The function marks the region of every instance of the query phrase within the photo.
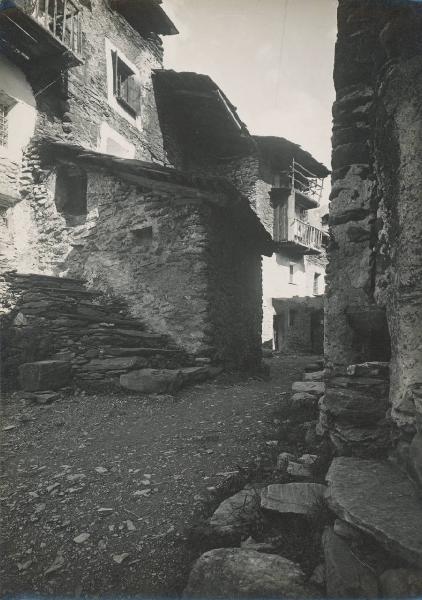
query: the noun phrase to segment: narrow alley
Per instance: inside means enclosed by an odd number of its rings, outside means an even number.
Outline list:
[[[291,393],[292,382],[300,377],[305,364],[312,361],[312,357],[276,356],[266,361],[271,365],[271,377],[245,379],[230,373],[181,392],[175,396],[146,396],[104,395],[80,397],[71,395],[51,404],[40,405],[19,399],[19,393],[4,401],[4,424],[2,434],[2,478],[4,486],[1,512],[5,559],[2,564],[2,594],[35,593],[76,596],[113,594],[174,595],[183,591],[192,561],[198,557],[191,535],[192,529],[203,516],[208,517],[221,500],[242,488],[245,482],[239,474],[239,468],[247,479],[248,468],[259,475],[261,463],[275,466],[277,456],[282,450],[300,448],[306,432],[306,422],[293,432],[293,439],[286,439],[281,430],[284,410]]]

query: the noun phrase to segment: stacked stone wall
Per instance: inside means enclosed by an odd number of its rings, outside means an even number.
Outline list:
[[[255,369],[259,366],[261,359],[261,335],[262,315],[261,302],[262,294],[261,271],[261,257],[254,244],[236,225],[236,215],[227,216],[227,211],[220,209],[211,209],[206,217],[208,238],[206,260],[208,267],[207,294],[210,310],[210,342],[215,350],[217,358],[227,364],[237,367]]]
[[[421,234],[420,176],[421,154],[422,51],[420,43],[422,13],[415,3],[380,0],[356,2],[340,0],[338,14],[338,34],[334,74],[337,96],[333,109],[333,185],[329,219],[331,231],[328,266],[326,351],[331,375],[346,375],[348,363],[389,360],[391,354],[389,400],[395,433],[389,444],[399,441],[401,456],[413,474],[421,471],[421,434],[414,436],[421,423],[422,356],[420,348],[421,322],[421,280],[422,266],[419,247]],[[354,453],[369,440],[373,451],[378,446],[387,449],[384,414],[374,411],[379,420],[372,419],[368,427],[351,419],[341,409],[342,402],[339,397],[339,409],[330,424],[332,433],[341,422],[343,427],[342,447]],[[335,383],[330,378],[327,387],[332,406]],[[372,393],[374,407],[378,397]]]

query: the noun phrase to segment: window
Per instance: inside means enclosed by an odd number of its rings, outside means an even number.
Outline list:
[[[86,172],[74,165],[70,164],[59,165],[56,174],[55,197],[56,208],[64,217],[68,226],[74,226],[79,225],[85,222],[87,211],[87,177]]]
[[[289,282],[290,284],[294,284],[294,264],[290,264],[289,267]]]
[[[141,92],[139,82],[134,71],[122,60],[117,51],[111,51],[112,59],[113,83],[113,94],[119,104],[130,114],[135,118],[140,114],[140,108]]]
[[[132,234],[135,244],[145,250],[151,248],[153,239],[153,230],[152,226],[146,226],[142,227],[138,227],[132,230]]]
[[[313,288],[313,295],[319,295],[320,293],[319,289],[320,273],[314,273]]]
[[[292,309],[290,309],[289,312],[289,327],[294,327],[296,322],[297,312],[296,310]]]

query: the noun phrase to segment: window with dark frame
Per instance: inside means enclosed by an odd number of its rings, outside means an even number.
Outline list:
[[[319,295],[319,282],[320,274],[318,273],[314,273],[313,288],[313,295]]]
[[[141,106],[141,88],[135,74],[125,62],[121,59],[116,51],[112,51],[113,85],[113,94],[118,102],[131,116],[135,118],[140,114]]]
[[[294,283],[294,265],[292,264],[290,264],[289,269],[289,283],[292,284]]]

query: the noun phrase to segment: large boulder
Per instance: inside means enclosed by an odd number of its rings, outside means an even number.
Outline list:
[[[422,598],[422,571],[420,570],[399,568],[401,569],[392,569],[384,572],[380,577],[381,596],[384,598],[411,598],[413,597]]]
[[[373,572],[360,561],[350,549],[346,542],[341,538],[335,534],[332,528],[328,528],[324,531],[323,538],[323,545],[326,569],[326,579],[327,597],[332,598],[374,598],[378,596],[378,584],[377,579]]]
[[[72,372],[70,363],[66,361],[50,360],[44,360],[31,363],[22,364],[19,368],[19,379],[21,390],[27,391],[56,390],[65,387],[70,383]]]
[[[261,494],[261,506],[266,509],[276,511],[282,513],[309,514],[317,503],[321,501],[326,491],[326,486],[315,483],[289,483],[285,484],[273,484],[266,487]]]
[[[123,388],[145,394],[160,394],[173,393],[180,389],[184,382],[184,377],[180,370],[158,369],[142,369],[140,370],[135,370],[120,376],[120,384]]]
[[[306,585],[304,574],[298,565],[278,555],[266,554],[252,550],[241,548],[219,548],[203,554],[196,562],[190,574],[188,584],[184,592],[183,597],[204,598],[303,598],[315,596],[313,589]]]

